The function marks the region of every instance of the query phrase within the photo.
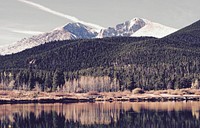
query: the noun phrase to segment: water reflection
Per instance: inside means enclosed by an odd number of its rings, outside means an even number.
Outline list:
[[[136,103],[124,102],[111,102],[113,103],[105,102],[101,102],[97,103],[85,103],[63,104],[10,104],[0,105],[0,127],[3,128],[13,127],[20,128],[49,128],[88,127],[122,127],[126,128],[139,127],[149,128],[154,127],[182,127],[186,128],[191,127],[191,128],[200,127],[199,113],[200,111],[200,102],[140,102]]]

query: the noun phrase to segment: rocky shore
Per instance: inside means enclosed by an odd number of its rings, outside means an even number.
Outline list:
[[[158,102],[173,101],[190,101],[188,100],[196,101],[200,101],[200,95],[191,93],[191,91],[188,95],[188,93],[182,94],[184,93],[175,94],[171,93],[166,93],[166,91],[159,91],[159,94],[157,91],[151,92],[152,91],[145,92],[141,94],[139,93],[135,94],[128,91],[120,92],[104,92],[100,93],[96,92],[82,93],[72,93],[56,92],[48,93],[44,92],[28,91],[0,91],[0,104],[13,104],[34,103],[67,103],[88,102],[93,102],[100,101],[102,102],[107,101],[111,102],[116,101],[121,101],[138,102],[142,102],[146,101],[153,102],[160,101]]]

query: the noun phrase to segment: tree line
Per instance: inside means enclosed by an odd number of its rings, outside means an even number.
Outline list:
[[[92,91],[105,92],[103,91],[110,92],[117,91],[132,90],[135,88],[141,88],[145,90],[149,90],[172,89],[189,88],[191,87],[195,88],[199,88],[199,81],[200,75],[198,72],[199,65],[198,61],[192,61],[190,64],[180,63],[178,67],[172,64],[164,64],[152,65],[151,67],[147,67],[144,65],[135,65],[131,64],[127,65],[119,66],[114,65],[108,68],[100,67],[84,69],[70,72],[66,72],[60,69],[56,69],[55,71],[48,71],[31,69],[19,70],[8,70],[0,72],[0,81],[2,89],[19,89],[27,90],[40,89],[40,91],[54,91],[77,92],[87,92]]]
[[[158,39],[147,37],[139,37],[135,38],[125,37],[108,38],[100,39],[86,39],[70,41],[56,41],[32,48],[16,54],[5,56],[0,56],[0,76],[1,88],[6,89],[22,89],[29,90],[38,89],[42,91],[56,91],[77,92],[100,91],[98,92],[107,91],[116,91],[131,90],[138,87],[146,90],[159,89],[172,89],[193,87],[194,88],[199,88],[200,70],[200,47],[198,34],[190,35],[183,32],[162,39]]]

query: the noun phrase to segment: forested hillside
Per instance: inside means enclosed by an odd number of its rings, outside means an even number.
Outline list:
[[[200,68],[200,21],[199,21],[183,29],[164,38],[160,39],[145,37],[132,38],[128,37],[107,38],[101,39],[92,39],[82,40],[64,41],[52,42],[35,47],[16,54],[0,57],[1,81],[2,88],[11,89],[15,88],[18,89],[30,89],[39,88],[46,91],[52,91],[59,90],[71,92],[105,91],[115,91],[131,89],[138,87],[149,90],[152,89],[183,88],[190,87],[199,88]]]

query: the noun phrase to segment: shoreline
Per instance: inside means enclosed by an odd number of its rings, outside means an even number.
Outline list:
[[[111,102],[115,101],[124,102],[122,101],[131,102],[156,102],[177,101],[200,101],[200,95],[194,94],[168,94],[165,92],[160,92],[160,94],[153,92],[155,93],[146,92],[142,94],[134,94],[130,92],[126,91],[122,92],[105,92],[97,93],[99,92],[79,93],[72,93],[56,92],[48,93],[44,92],[28,91],[16,91],[18,90],[12,91],[5,91],[1,90],[0,93],[0,104],[18,104],[39,103],[69,103],[90,102]]]

